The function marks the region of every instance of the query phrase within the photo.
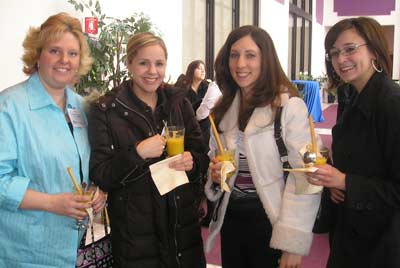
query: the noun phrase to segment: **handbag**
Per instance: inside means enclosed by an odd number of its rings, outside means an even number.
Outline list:
[[[93,224],[90,224],[90,233],[92,241],[90,244],[86,245],[83,244],[78,250],[77,255],[76,268],[113,268],[113,261],[111,243],[111,235],[108,228],[109,224],[107,209],[105,207],[101,214],[102,221],[104,225],[105,236],[98,240],[94,242],[94,231]],[[89,230],[86,233],[87,236],[89,234]],[[83,241],[86,240],[84,236]]]
[[[333,231],[334,220],[336,217],[336,205],[331,201],[330,196],[330,192],[329,188],[324,187],[321,196],[321,201],[319,209],[313,228],[313,233],[318,234],[329,233],[332,229]]]

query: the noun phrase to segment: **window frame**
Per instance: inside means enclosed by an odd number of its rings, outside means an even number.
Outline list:
[[[215,35],[214,28],[215,30],[215,0],[206,0],[206,36],[206,51],[205,55],[206,73],[206,77],[214,79],[214,60],[218,52],[214,51]],[[239,27],[240,23],[240,0],[232,0],[232,29]],[[253,0],[253,17],[252,21],[254,26],[259,26],[259,14],[260,0]]]
[[[302,20],[302,23],[300,31],[300,58],[299,56],[300,63],[299,72],[306,72],[311,75],[311,71],[312,29],[312,14],[313,0],[292,0],[289,4],[289,20],[293,20],[293,28],[291,36],[289,41],[291,42],[291,50],[289,62],[290,62],[289,67],[290,68],[289,73],[291,79],[297,79],[299,74],[298,74],[296,69],[297,49],[297,44],[296,39],[298,31],[297,22],[299,18]],[[309,45],[307,55],[308,65],[305,71],[305,50],[306,26],[306,20],[309,24],[308,30],[309,32],[307,41]],[[306,4],[308,2],[308,10],[305,10]],[[299,7],[299,3],[301,4],[301,8]]]

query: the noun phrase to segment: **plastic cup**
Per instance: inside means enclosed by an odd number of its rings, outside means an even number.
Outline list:
[[[315,166],[318,166],[323,165],[327,163],[327,158],[323,157],[317,156],[315,163]]]
[[[185,130],[184,127],[174,126],[167,126],[165,129],[166,144],[167,152],[168,156],[173,156],[184,153],[184,134]]]
[[[216,151],[215,149],[215,156],[217,160],[222,162],[223,161],[231,161],[233,164],[235,161],[235,150],[233,149],[224,149],[222,153],[218,148]]]
[[[236,168],[235,155],[235,149],[224,149],[222,152],[218,149],[216,149],[214,153],[215,158],[219,161],[221,162],[226,161],[230,161]],[[231,172],[227,174],[227,178],[230,178],[234,173],[234,171]]]

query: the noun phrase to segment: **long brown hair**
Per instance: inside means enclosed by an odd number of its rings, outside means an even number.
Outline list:
[[[344,19],[336,23],[328,32],[325,39],[325,49],[326,53],[329,53],[340,34],[345,31],[354,28],[357,32],[365,41],[369,49],[377,58],[377,63],[382,69],[385,74],[390,75],[392,71],[392,63],[389,55],[388,44],[382,27],[375,19],[364,17]],[[335,72],[331,61],[325,60],[326,69],[329,82],[329,86],[332,88],[337,87],[343,83]]]
[[[229,65],[229,59],[232,45],[240,39],[249,35],[259,48],[261,52],[261,70],[260,75],[255,84],[252,90],[252,94],[245,108],[241,107],[239,113],[239,129],[244,130],[251,115],[256,107],[262,107],[270,104],[274,106],[280,105],[279,94],[286,90],[291,95],[297,95],[297,92],[293,85],[286,76],[281,66],[272,40],[268,33],[259,27],[249,25],[237,28],[230,33],[226,41],[219,52],[215,61],[216,81],[221,90],[223,96],[213,109],[213,113],[217,126],[222,119],[224,115],[234,100],[236,93],[240,89],[238,85],[234,80],[230,72]]]
[[[194,60],[196,61],[192,61],[188,66],[186,72],[186,82],[188,87],[192,85],[193,81],[194,73],[197,68],[201,65],[205,66],[205,63],[201,60]]]

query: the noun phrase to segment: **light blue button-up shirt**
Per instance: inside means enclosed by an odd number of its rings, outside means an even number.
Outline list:
[[[79,158],[82,162],[83,180],[88,183],[88,164],[90,151],[86,127],[74,127],[73,136],[65,119],[64,113],[54,102],[43,86],[36,72],[26,81],[0,92],[0,267],[26,268],[53,267],[75,267],[76,256],[79,237],[75,219],[43,211],[26,210],[18,209],[27,189],[52,194],[75,191],[66,169],[68,165],[72,168],[77,178],[79,178]],[[84,115],[82,104],[82,98],[70,89],[66,89],[67,100],[65,105],[69,108],[78,109]]]

